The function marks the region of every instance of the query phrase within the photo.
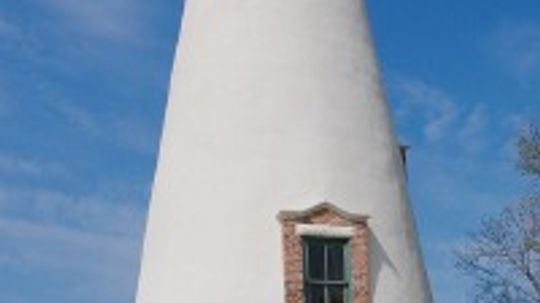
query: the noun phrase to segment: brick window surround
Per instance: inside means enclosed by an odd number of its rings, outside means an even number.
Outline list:
[[[348,264],[350,264],[350,279],[349,283],[350,299],[348,303],[370,303],[369,280],[369,243],[368,216],[349,213],[328,202],[324,202],[303,211],[281,211],[278,215],[278,219],[281,224],[282,231],[285,298],[285,303],[305,303],[303,241],[303,237],[329,239],[347,239],[350,249]]]

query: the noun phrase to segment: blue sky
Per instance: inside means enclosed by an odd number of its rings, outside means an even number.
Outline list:
[[[144,223],[166,97],[168,81],[181,10],[180,0],[2,0],[0,4],[0,302],[13,303],[42,302],[133,303]],[[415,1],[371,0],[369,7],[377,49],[400,140],[412,146],[409,163],[410,189],[432,286],[438,303],[465,303],[470,292],[469,283],[452,269],[452,249],[460,244],[483,216],[497,211],[520,195],[528,184],[514,169],[515,151],[513,147],[515,133],[529,121],[538,121],[540,105],[540,3],[536,0],[507,1],[497,0],[419,0]]]

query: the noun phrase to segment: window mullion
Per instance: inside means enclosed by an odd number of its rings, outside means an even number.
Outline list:
[[[323,279],[324,281],[328,281],[329,274],[328,265],[328,244],[325,243],[324,246],[323,254],[324,268],[324,274]]]
[[[330,303],[328,286],[326,283],[328,280],[329,275],[328,264],[328,247],[329,247],[327,243],[325,243],[324,246],[324,252],[323,256],[324,264],[324,272],[323,281],[325,282],[324,289],[324,297],[325,303]]]
[[[324,285],[324,299],[325,303],[329,303],[330,302],[329,293],[329,287],[326,285]]]
[[[304,263],[304,272],[305,282],[309,282],[310,278],[309,258],[309,246],[308,242],[304,241],[303,244],[303,251],[305,260]]]

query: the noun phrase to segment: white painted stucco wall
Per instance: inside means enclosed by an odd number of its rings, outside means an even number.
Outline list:
[[[137,299],[137,303],[284,303],[280,227],[275,215],[281,210],[302,210],[323,201],[328,201],[347,211],[371,215],[371,274],[374,303],[431,303],[431,296],[417,242],[414,221],[408,203],[402,166],[381,87],[362,0],[187,0],[180,42],[175,62],[148,223]]]

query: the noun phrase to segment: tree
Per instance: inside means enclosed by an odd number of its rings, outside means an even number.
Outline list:
[[[522,134],[519,138],[517,143],[519,154],[519,161],[518,163],[519,167],[523,173],[537,177],[540,177],[540,131],[535,127],[531,127],[530,130]]]
[[[521,200],[506,208],[497,216],[490,217],[483,220],[478,231],[470,235],[468,242],[456,252],[457,259],[456,266],[460,271],[474,280],[475,284],[475,290],[474,303],[540,303],[540,196],[537,192],[525,196]],[[521,135],[517,143],[519,154],[518,168],[525,174],[531,176],[537,180],[540,176],[540,134],[536,128],[531,128],[531,130]]]
[[[476,292],[474,301],[480,303],[540,303],[540,200],[538,196],[530,196],[507,208],[499,216],[490,218],[484,220],[479,231],[471,235],[469,243],[458,251],[457,268],[474,279]]]

